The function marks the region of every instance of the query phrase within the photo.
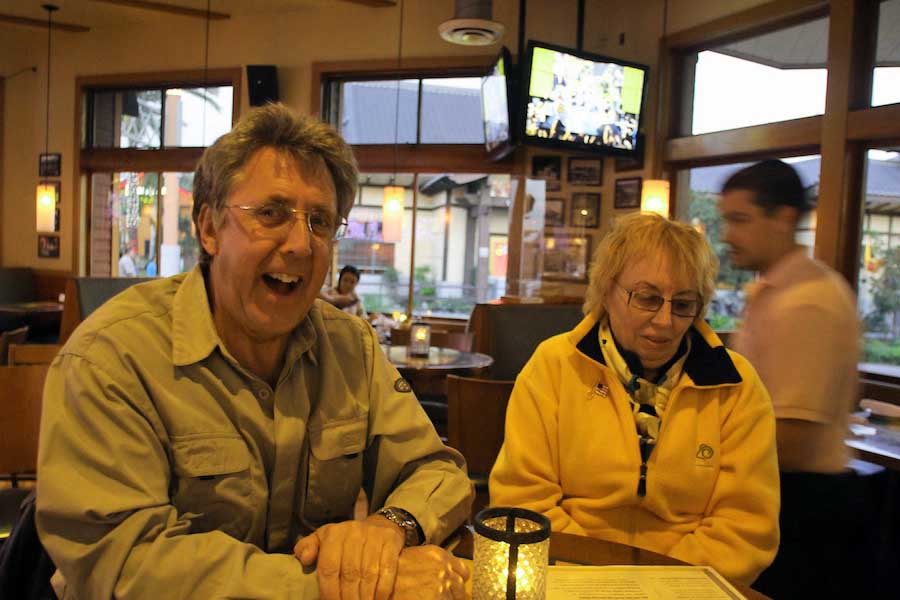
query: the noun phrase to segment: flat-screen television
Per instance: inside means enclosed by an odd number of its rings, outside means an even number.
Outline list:
[[[490,158],[497,160],[509,154],[515,147],[515,115],[516,105],[514,92],[516,85],[511,57],[509,52],[504,46],[493,63],[489,71],[482,79],[481,88],[482,110],[486,151]]]
[[[640,128],[643,102],[646,92],[648,67],[641,65],[530,40],[523,67],[523,79],[520,130],[521,141],[530,144],[551,146],[582,151],[624,155],[638,154],[638,132]]]

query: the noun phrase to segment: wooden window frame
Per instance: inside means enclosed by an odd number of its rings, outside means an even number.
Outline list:
[[[395,148],[394,144],[353,145],[354,154],[361,172],[402,172],[417,175],[423,173],[459,172],[495,174],[509,174],[515,177],[524,177],[526,170],[526,152],[521,145],[503,160],[488,161],[482,144],[400,144]],[[479,76],[487,72],[497,55],[493,54],[483,56],[411,58],[399,60],[384,60],[317,62],[312,64],[310,85],[311,93],[310,113],[326,118],[323,111],[325,85],[334,81],[358,79],[380,79]],[[524,181],[522,181],[510,211],[507,277],[507,292],[517,291],[522,230],[521,224]],[[409,299],[407,309],[412,311],[412,277],[409,284]],[[413,222],[416,214],[416,193],[413,197]],[[411,256],[411,265],[415,259],[414,247]]]
[[[751,161],[775,155],[790,156],[818,153],[821,157],[815,256],[842,274],[853,288],[857,287],[865,194],[863,187],[866,153],[869,148],[900,143],[900,103],[871,107],[871,99],[879,3],[866,0],[776,0],[664,38],[660,48],[661,105],[671,107],[662,115],[656,138],[658,150],[652,164],[656,173],[666,173],[671,183],[673,215],[677,204],[677,170],[740,161]],[[685,66],[686,57],[701,50],[819,18],[829,14],[828,71],[825,111],[822,115],[699,135],[683,135],[687,107],[692,103],[694,76]],[[900,378],[861,372],[868,393],[881,395],[895,402]]]
[[[85,199],[84,206],[74,212],[72,244],[73,258],[72,275],[90,274],[92,190],[91,174],[95,172],[127,171],[192,172],[206,147],[173,147],[157,149],[110,148],[97,149],[82,148],[83,128],[88,125],[83,118],[85,97],[88,91],[183,87],[204,87],[230,85],[233,91],[232,112],[232,124],[236,123],[240,116],[242,93],[242,69],[236,68],[155,72],[76,77],[75,96],[75,130],[72,172],[79,203]],[[81,240],[83,234],[84,240],[83,246]]]

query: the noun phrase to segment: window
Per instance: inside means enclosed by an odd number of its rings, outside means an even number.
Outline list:
[[[231,128],[233,86],[211,87],[199,87],[111,90],[102,89],[88,91],[87,98],[89,126],[83,144],[84,148],[116,148],[157,149],[163,147],[206,147]]]
[[[691,133],[694,135],[823,114],[825,103],[827,46],[829,18],[822,18],[813,21],[702,51],[696,55]]]
[[[91,273],[96,276],[136,276],[147,277],[172,275],[191,269],[198,261],[199,244],[191,216],[193,201],[192,195],[193,173],[161,172],[116,172],[92,174],[92,182]]]
[[[716,292],[708,310],[707,319],[714,329],[724,331],[736,329],[745,304],[744,288],[754,277],[754,273],[733,267],[728,257],[728,245],[721,240],[721,220],[717,207],[721,188],[732,174],[753,163],[736,163],[725,165],[696,168],[680,172],[678,176],[680,198],[686,198],[686,202],[679,202],[679,218],[705,233],[720,261]],[[784,159],[797,170],[810,198],[816,198],[818,193],[820,157],[815,156]],[[806,246],[812,256],[815,239],[816,216],[814,210],[805,216],[798,226],[796,238],[797,243]]]
[[[900,29],[900,0],[886,0],[880,3],[879,12],[875,68],[874,73],[872,100],[872,105],[877,106],[895,103],[900,103],[900,42],[897,34]]]
[[[350,144],[392,144],[396,141],[400,144],[484,144],[481,108],[480,77],[458,77],[454,78],[390,79],[354,81],[334,81],[327,85],[326,111],[332,124],[336,126]]]
[[[863,360],[865,369],[900,377],[900,155],[899,148],[870,150],[867,154],[866,172],[865,203],[862,224],[862,243],[858,285],[858,307],[864,330]]]
[[[359,196],[350,213],[348,234],[337,243],[335,271],[350,263],[363,271],[357,290],[368,312],[406,313],[410,283],[413,287],[413,313],[422,316],[468,318],[475,303],[500,296],[506,291],[506,242],[509,224],[509,192],[497,196],[497,190],[509,190],[509,176],[477,174],[420,174],[416,180],[412,174],[362,174]],[[405,189],[402,229],[397,241],[385,240],[382,208],[385,186],[393,183]],[[412,265],[413,189],[414,181],[418,184],[415,227],[415,257]],[[493,179],[506,180],[506,185],[490,185]]]

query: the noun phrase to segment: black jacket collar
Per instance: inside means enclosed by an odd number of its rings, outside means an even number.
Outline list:
[[[687,334],[692,335],[690,352],[685,362],[683,370],[698,386],[711,386],[741,383],[742,379],[727,352],[724,346],[711,347],[701,334],[692,325]],[[606,364],[601,350],[599,338],[600,325],[599,320],[577,344],[577,349],[588,357],[605,366]]]

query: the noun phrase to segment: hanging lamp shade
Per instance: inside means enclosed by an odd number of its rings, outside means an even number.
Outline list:
[[[642,187],[641,202],[641,212],[649,212],[658,214],[667,218],[669,217],[669,198],[670,184],[668,180],[645,180]]]
[[[404,199],[405,191],[403,187],[397,186],[385,186],[384,191],[383,211],[382,220],[382,236],[384,241],[390,243],[397,243],[401,241],[402,237],[402,230],[404,214]]]
[[[56,219],[57,191],[57,184],[51,183],[40,183],[36,189],[36,230],[39,232],[54,232],[56,228],[55,219]]]

